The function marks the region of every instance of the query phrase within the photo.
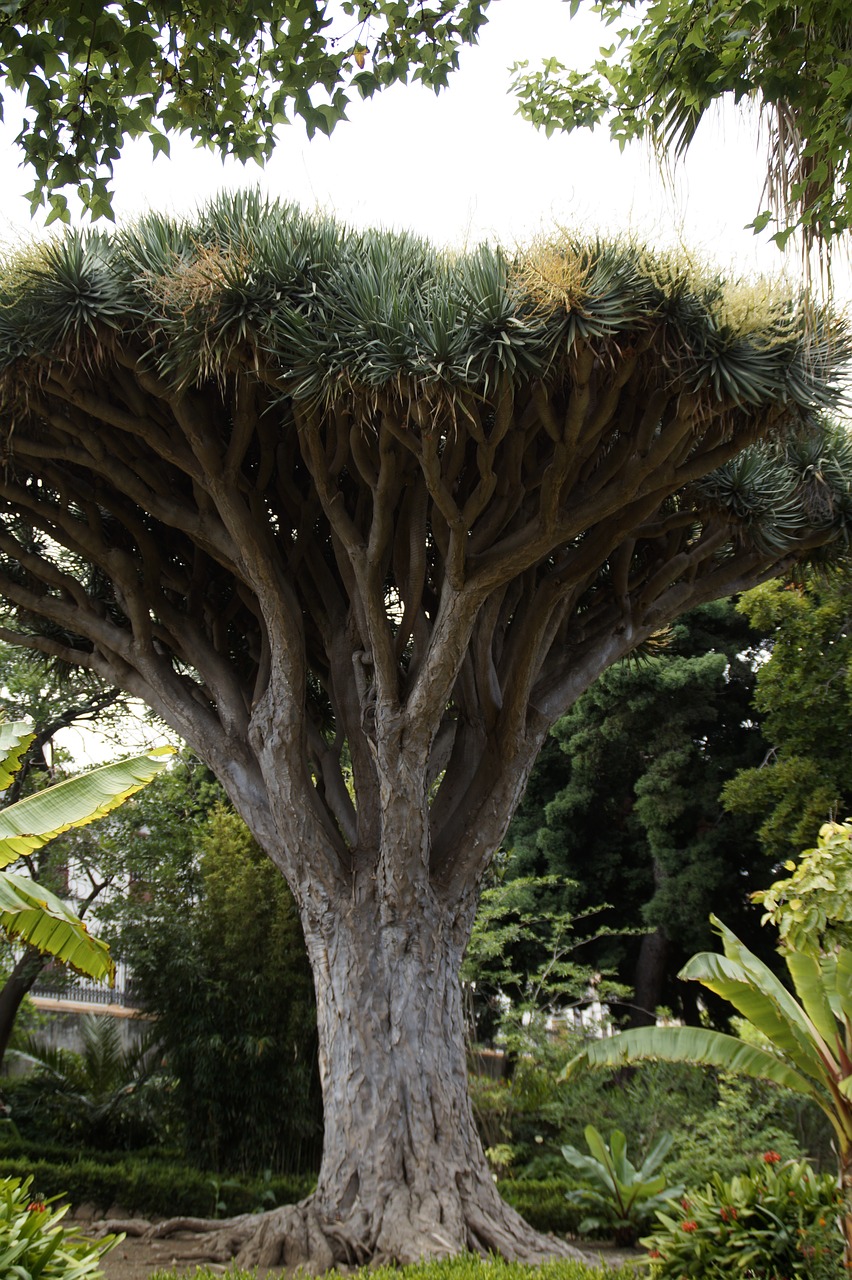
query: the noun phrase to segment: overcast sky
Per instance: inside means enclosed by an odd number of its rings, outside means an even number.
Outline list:
[[[277,152],[266,170],[227,163],[181,139],[174,139],[171,159],[152,162],[147,141],[129,145],[115,173],[116,209],[125,218],[149,207],[187,210],[220,187],[259,183],[276,195],[333,211],[345,220],[414,229],[442,243],[462,244],[488,237],[510,244],[558,224],[608,231],[627,227],[656,244],[680,242],[742,272],[778,270],[784,261],[775,247],[743,230],[759,208],[762,180],[753,124],[733,108],[700,135],[686,167],[678,173],[674,190],[667,189],[646,149],[639,144],[623,154],[601,133],[547,138],[515,114],[508,67],[522,58],[537,66],[542,58],[555,54],[565,63],[587,68],[602,41],[613,37],[590,13],[570,20],[563,0],[496,0],[478,46],[463,51],[459,70],[439,97],[417,85],[399,86],[351,108],[350,122],[339,126],[330,140],[319,136],[308,142],[302,124],[282,128]],[[0,136],[0,180],[2,192],[0,230],[8,240],[28,231],[27,178],[12,145],[14,112],[6,111],[9,122]]]

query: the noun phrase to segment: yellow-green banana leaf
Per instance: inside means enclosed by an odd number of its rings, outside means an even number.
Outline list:
[[[0,721],[0,792],[5,791],[20,767],[22,758],[35,736],[32,726],[29,722]]]
[[[164,746],[138,756],[97,768],[80,776],[60,783],[0,811],[0,867],[4,867],[70,829],[83,826],[109,813],[149,782],[166,766],[175,748]]]
[[[0,926],[8,936],[26,943],[42,952],[50,954],[79,972],[96,980],[108,979],[112,986],[116,969],[106,944],[89,935],[85,924],[62,901],[39,884],[10,872],[5,872],[0,875]]]

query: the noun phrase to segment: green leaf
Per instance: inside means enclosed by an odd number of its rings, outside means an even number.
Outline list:
[[[768,1081],[824,1104],[824,1095],[815,1083],[785,1063],[775,1054],[746,1044],[733,1036],[703,1028],[682,1027],[652,1027],[633,1030],[595,1042],[569,1062],[560,1078],[567,1081],[580,1067],[620,1067],[639,1060],[657,1060],[718,1067],[733,1073]]]
[[[167,746],[119,762],[101,767],[81,776],[58,784],[0,811],[0,867],[5,866],[22,856],[35,850],[67,830],[85,825],[107,814],[144,786],[166,766],[175,749]]]
[[[608,1172],[612,1173],[612,1165],[610,1153],[602,1136],[594,1126],[590,1124],[584,1128],[584,1137],[593,1156]]]
[[[610,1136],[610,1154],[615,1176],[619,1183],[627,1185],[632,1181],[636,1171],[626,1158],[626,1138],[623,1131],[615,1129]]]
[[[8,871],[0,874],[0,926],[10,938],[15,938],[45,953],[53,955],[63,963],[98,981],[107,979],[113,984],[116,968],[106,944],[92,937],[83,922],[59,899],[42,886]]]
[[[798,1069],[818,1079],[823,1078],[824,1068],[803,1010],[785,993],[787,1007],[782,1008],[774,991],[763,989],[756,979],[734,960],[714,953],[705,952],[694,956],[681,971],[680,978],[687,980],[695,980],[731,1003],[738,1012],[756,1027],[782,1052],[789,1057]]]
[[[5,791],[20,768],[23,757],[35,737],[32,727],[28,722],[14,722],[0,721],[0,791]]]
[[[838,1027],[828,996],[827,975],[817,957],[788,948],[785,960],[793,981],[795,989],[805,1011],[833,1057]],[[830,977],[835,978],[833,971]]]
[[[156,158],[158,154],[163,154],[168,158],[170,154],[170,143],[167,135],[157,132],[152,132],[150,135],[153,157]]]

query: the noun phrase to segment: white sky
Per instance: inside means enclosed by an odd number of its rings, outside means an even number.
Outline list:
[[[275,195],[332,210],[344,220],[413,229],[439,242],[460,245],[490,236],[510,245],[556,223],[605,231],[628,227],[656,244],[679,242],[740,272],[779,271],[784,258],[773,245],[743,229],[758,211],[763,177],[753,128],[733,109],[700,135],[673,192],[667,189],[646,149],[639,144],[623,154],[600,132],[547,138],[515,114],[508,67],[524,58],[534,67],[551,54],[577,67],[589,67],[601,42],[613,39],[594,15],[582,13],[572,21],[562,0],[500,0],[493,4],[478,47],[463,50],[460,69],[439,97],[418,85],[398,86],[352,108],[349,122],[338,126],[330,140],[319,136],[308,142],[301,122],[282,128],[277,152],[265,171],[222,161],[180,137],[173,140],[172,158],[152,161],[147,141],[129,145],[115,172],[116,209],[120,217],[130,217],[148,207],[186,211],[221,187],[259,183]],[[10,111],[8,124],[0,133],[0,232],[7,240],[28,232],[27,175],[19,170]]]

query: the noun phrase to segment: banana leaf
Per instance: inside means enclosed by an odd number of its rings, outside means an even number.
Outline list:
[[[725,954],[731,960],[740,965],[760,990],[767,994],[784,1014],[790,1023],[801,1026],[803,1019],[803,1012],[784,984],[779,980],[768,966],[750,951],[725,924],[712,914],[709,920],[721,937]]]
[[[80,776],[60,783],[0,811],[0,867],[5,867],[21,856],[32,852],[69,829],[83,826],[109,813],[152,780],[155,775],[166,767],[175,748],[164,746],[134,757],[98,768]]]
[[[92,937],[84,924],[62,901],[39,884],[10,872],[5,872],[0,877],[0,926],[6,934],[55,957],[79,972],[98,981],[108,979],[112,986],[115,976],[115,966],[106,944]]]
[[[0,721],[0,792],[5,791],[20,767],[23,756],[34,739],[35,734],[29,722]]]
[[[836,977],[836,965],[832,966],[833,972],[816,956],[789,948],[785,955],[786,963],[802,1006],[820,1036],[826,1044],[833,1059],[837,1058],[837,1046],[838,1026],[829,998],[829,980]]]
[[[647,1027],[628,1031],[594,1042],[567,1064],[559,1078],[566,1080],[581,1066],[598,1067],[613,1067],[626,1065],[639,1060],[659,1060],[719,1067],[727,1071],[770,1082],[812,1099],[824,1108],[827,1097],[815,1082],[786,1064],[775,1054],[747,1044],[733,1036],[703,1028],[683,1027]]]
[[[678,975],[684,980],[696,980],[731,1003],[738,1012],[767,1037],[775,1048],[787,1058],[800,1071],[819,1081],[823,1079],[827,1064],[820,1055],[820,1049],[826,1048],[800,1006],[789,995],[781,1008],[773,988],[767,984],[769,990],[757,986],[758,977],[751,975],[736,961],[712,952],[704,952],[693,957]]]

